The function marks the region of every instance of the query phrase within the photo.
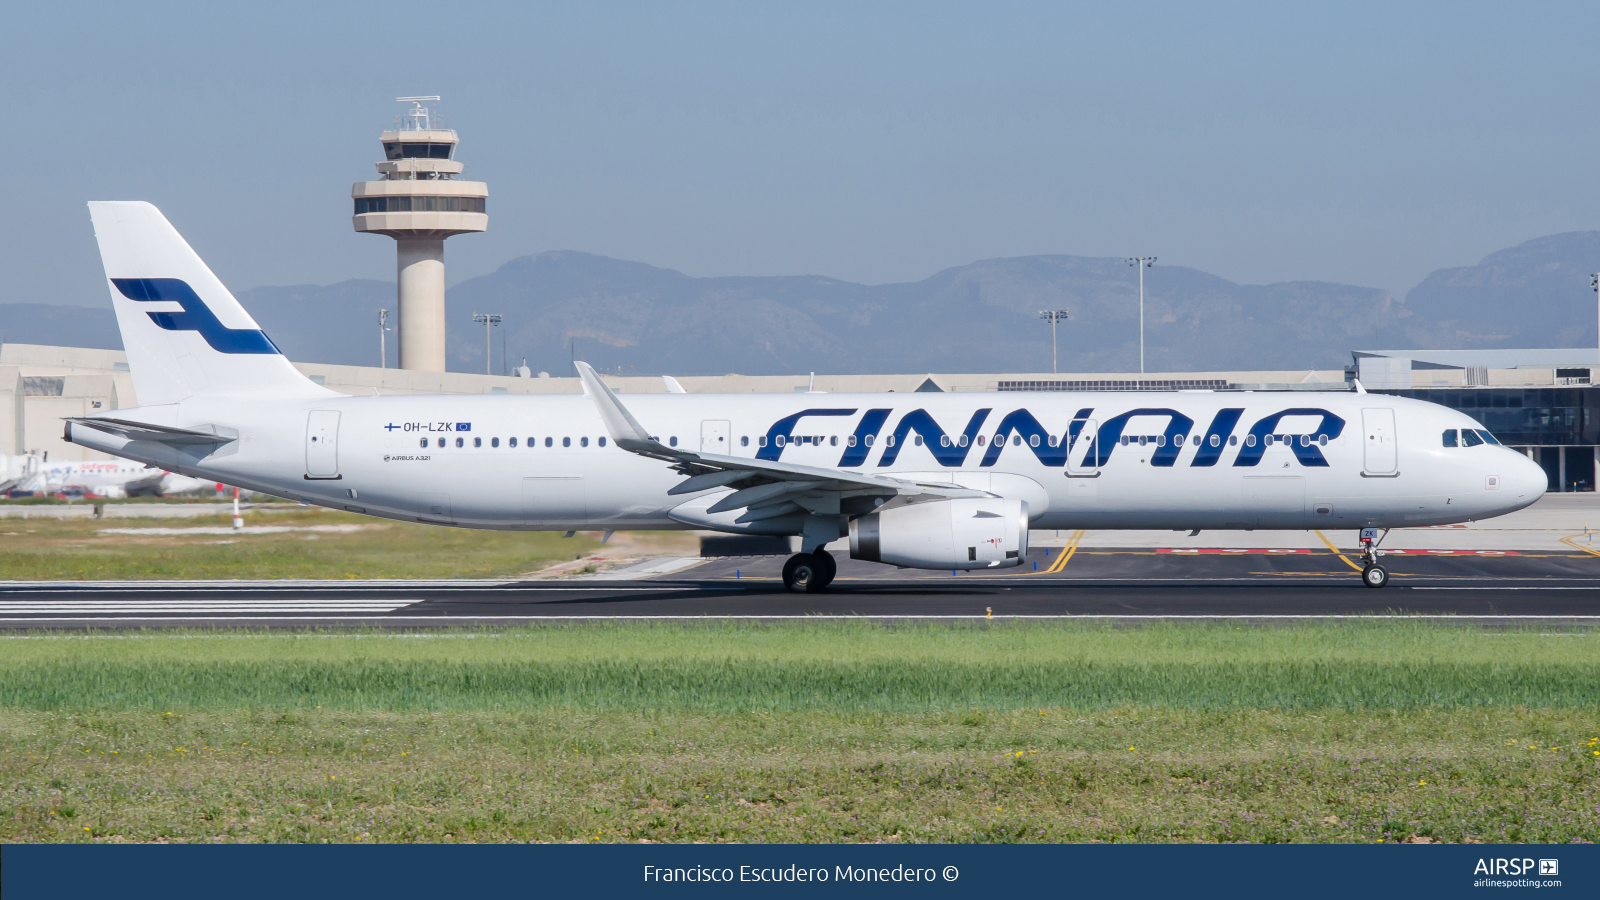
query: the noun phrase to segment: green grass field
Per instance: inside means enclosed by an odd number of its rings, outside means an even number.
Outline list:
[[[988,625],[887,628],[858,624],[567,627],[427,634],[168,634],[0,638],[0,841],[74,840],[1001,841],[1573,841],[1600,837],[1600,632],[1504,631],[1377,621],[1336,626],[1248,629],[1219,626]]]
[[[105,529],[228,527],[232,514],[180,519],[132,518],[80,519],[0,518],[0,580],[73,580],[260,578],[481,578],[508,577],[535,571],[556,560],[570,560],[599,546],[590,533],[564,540],[558,533],[477,531],[394,521],[312,508],[245,514],[250,526],[352,526],[356,531],[295,531],[273,534],[105,534]]]

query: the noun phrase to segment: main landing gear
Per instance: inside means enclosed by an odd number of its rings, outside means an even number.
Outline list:
[[[790,591],[800,593],[818,593],[824,591],[834,578],[837,572],[837,563],[829,553],[819,548],[811,553],[797,553],[788,559],[783,567],[782,576],[785,587]]]
[[[1376,547],[1381,541],[1376,528],[1363,528],[1360,537],[1362,549],[1362,576],[1364,585],[1369,588],[1383,588],[1389,583],[1389,572],[1378,562],[1379,552]],[[1388,533],[1386,529],[1384,538]]]

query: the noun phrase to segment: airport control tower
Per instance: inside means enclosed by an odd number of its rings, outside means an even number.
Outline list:
[[[387,235],[397,240],[397,260],[399,367],[406,370],[445,371],[445,287],[443,257],[444,239],[454,234],[485,231],[487,184],[459,179],[466,166],[454,158],[459,136],[424,104],[438,102],[439,96],[396,98],[413,106],[395,119],[394,129],[381,134],[385,160],[376,164],[381,179],[353,184],[355,231]]]

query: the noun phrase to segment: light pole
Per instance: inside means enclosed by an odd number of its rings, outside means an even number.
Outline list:
[[[386,326],[388,309],[380,309],[378,312],[378,318],[380,330],[380,368],[386,368],[386,333],[391,330]]]
[[[502,320],[502,314],[481,314],[473,313],[473,322],[484,324],[486,329],[486,375],[492,375],[491,364],[492,333],[491,328],[498,325]]]
[[[1139,272],[1139,333],[1140,355],[1140,373],[1145,374],[1144,330],[1144,301],[1143,268],[1152,267],[1156,256],[1128,258],[1129,265],[1137,268]]]
[[[1039,310],[1039,317],[1050,322],[1052,329],[1052,374],[1058,373],[1057,354],[1057,343],[1056,330],[1057,322],[1069,318],[1069,310]]]
[[[1600,314],[1600,273],[1595,273],[1591,275],[1591,288],[1595,290],[1597,295],[1597,314]]]

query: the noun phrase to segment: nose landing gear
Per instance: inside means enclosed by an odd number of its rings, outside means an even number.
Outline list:
[[[1388,533],[1386,528],[1382,537],[1378,536],[1376,528],[1362,528],[1360,536],[1362,551],[1362,577],[1364,585],[1369,588],[1383,588],[1389,583],[1389,572],[1378,562],[1379,554],[1377,546]]]
[[[790,592],[805,593],[819,593],[827,589],[837,572],[837,563],[829,553],[820,548],[812,553],[798,553],[790,557],[784,565],[782,575],[784,585]]]

